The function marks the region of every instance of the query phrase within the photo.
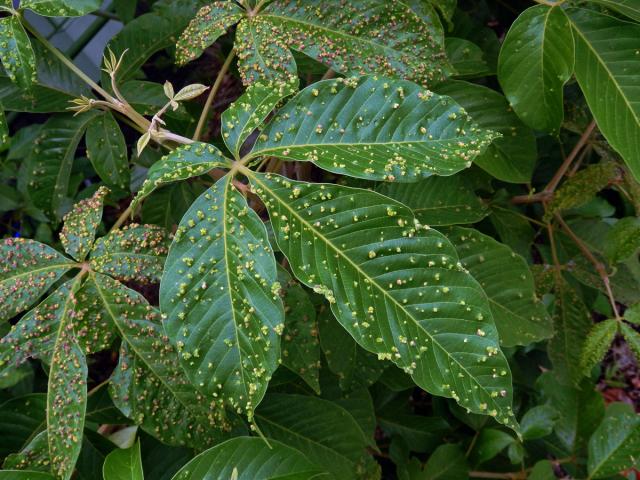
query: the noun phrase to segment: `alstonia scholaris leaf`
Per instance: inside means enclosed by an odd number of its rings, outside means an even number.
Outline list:
[[[79,262],[83,261],[90,250],[95,239],[96,231],[101,222],[103,210],[104,200],[109,191],[106,187],[100,187],[92,197],[82,200],[75,204],[71,211],[66,214],[63,219],[64,222],[60,237],[61,242],[66,252]]]
[[[36,68],[35,55],[28,36],[23,27],[18,17],[14,15],[11,15],[0,18],[0,60],[5,71],[13,83],[15,83],[22,89],[29,89],[36,80]]]
[[[280,337],[284,328],[284,311],[279,295],[280,285],[277,281],[276,264],[264,224],[253,210],[248,207],[246,200],[232,185],[232,176],[226,175],[194,202],[181,221],[168,254],[160,289],[160,308],[166,319],[164,326],[173,344],[177,346],[183,368],[188,378],[203,392],[217,399],[219,407],[228,407],[240,412],[246,412],[249,417],[262,398],[280,357]]]
[[[55,342],[52,353],[47,394],[47,430],[52,473],[62,480],[70,479],[81,448],[87,398],[87,365],[84,353],[78,344],[74,330],[73,306],[75,302],[74,294],[80,280],[75,279],[68,295],[64,300],[65,307],[58,322]]]
[[[176,63],[181,66],[200,56],[206,48],[213,44],[217,39],[225,33],[227,29],[239,21],[244,15],[244,10],[234,2],[228,1],[216,1],[202,7],[198,12],[196,16],[189,24],[187,28],[181,35],[176,45]]]
[[[243,95],[234,102],[228,109],[223,112],[221,120],[222,136],[225,143],[236,159],[240,159],[240,149],[251,133],[262,126],[266,118],[282,99],[296,92],[298,83],[296,77],[293,81],[284,83],[280,82],[255,83],[247,87]]]
[[[112,113],[106,112],[94,118],[88,125],[86,134],[87,156],[90,160],[96,172],[107,185],[120,188],[129,191],[130,175],[125,138]]]
[[[99,9],[101,4],[100,0],[22,0],[20,4],[20,8],[28,8],[40,15],[56,17],[72,17],[85,15]]]
[[[507,246],[474,229],[454,227],[446,231],[447,236],[456,248],[462,264],[480,284],[487,295],[495,323],[498,330],[501,345],[507,346],[526,345],[551,337],[553,333],[553,324],[544,304],[536,297],[534,281],[526,261]]]
[[[374,73],[403,78],[425,84],[442,80],[450,69],[443,49],[441,32],[418,15],[405,3],[382,0],[362,0],[317,2],[313,0],[276,0],[268,5],[257,17],[272,25],[267,39],[281,38],[288,47],[313,58],[338,72],[359,75]]]
[[[131,224],[120,229],[113,230],[96,241],[90,255],[89,262],[94,271],[106,274],[122,281],[135,281],[142,284],[159,282],[162,275],[162,272],[170,241],[167,231],[154,225],[145,225]]]
[[[332,172],[372,180],[411,182],[433,174],[450,175],[470,166],[474,158],[483,152],[497,135],[490,131],[478,129],[464,110],[450,98],[437,95],[411,82],[372,76],[358,78],[325,80],[305,88],[281,109],[263,131],[251,152],[251,156],[274,156],[287,160],[311,161],[322,168]]]
[[[185,378],[177,362],[177,354],[162,331],[159,312],[149,304],[141,295],[104,275],[91,273],[91,277],[95,284],[98,297],[122,339],[119,363],[111,379],[110,392],[116,406],[128,417],[165,443],[172,445],[185,445],[202,448],[212,444],[224,437],[229,425],[219,414],[216,399],[203,397]]]
[[[26,309],[30,306],[57,281],[60,277],[74,266],[74,262],[68,259],[50,247],[34,240],[18,238],[7,238],[0,243],[0,320],[6,320]]]
[[[278,245],[289,261],[293,272],[302,282],[327,298],[337,319],[358,343],[381,358],[391,360],[411,376],[418,385],[433,394],[453,398],[461,405],[477,413],[491,414],[501,423],[517,428],[511,406],[512,390],[509,366],[499,347],[498,336],[484,292],[459,262],[455,249],[442,234],[414,225],[414,216],[407,207],[373,192],[329,184],[310,184],[292,181],[279,176],[252,173],[245,169],[255,191],[267,206]]]
[[[152,165],[147,174],[147,178],[138,192],[132,203],[132,210],[136,208],[139,203],[157,188],[166,184],[202,175],[215,168],[229,168],[231,163],[214,145],[197,142],[189,145],[185,145],[174,150]]]

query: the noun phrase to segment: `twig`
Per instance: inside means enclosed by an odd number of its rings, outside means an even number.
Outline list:
[[[114,224],[111,229],[111,231],[115,230],[121,227],[124,222],[131,216],[132,216],[132,203],[130,203],[128,207],[123,211]]]
[[[555,218],[563,229],[578,247],[586,258],[591,262],[598,273],[605,286],[606,291],[614,313],[616,320],[621,321],[616,302],[613,293],[611,289],[609,277],[607,273],[605,265],[595,257],[588,247],[572,230],[566,223],[559,214],[555,214]]]
[[[235,55],[235,47],[229,53],[225,61],[220,69],[212,87],[209,93],[202,111],[193,136],[194,141],[200,140],[199,139],[207,119],[210,108],[214,98],[218,91]]]

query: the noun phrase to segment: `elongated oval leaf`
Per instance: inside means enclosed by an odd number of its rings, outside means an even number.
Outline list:
[[[22,0],[20,4],[20,8],[27,8],[40,15],[56,17],[72,17],[85,15],[99,9],[101,4],[101,0]]]
[[[214,395],[222,405],[246,413],[250,416],[264,395],[271,375],[276,370],[280,349],[280,336],[284,327],[284,312],[279,296],[275,261],[263,223],[254,211],[249,208],[244,197],[233,187],[231,176],[225,176],[198,198],[183,217],[170,248],[160,289],[161,309],[166,316],[165,328],[173,343],[177,346],[182,365],[191,381],[208,395]]]
[[[141,457],[140,446],[139,439],[134,445],[126,449],[114,449],[106,458],[103,467],[103,472],[104,480],[144,480],[144,476]]]
[[[538,130],[557,131],[562,123],[564,114],[563,101],[563,86],[572,75],[574,66],[574,41],[567,17],[561,7],[550,7],[546,5],[537,5],[524,11],[516,20],[509,31],[500,52],[498,71],[498,78],[507,98],[518,115],[526,124]],[[575,64],[578,69],[581,60],[577,59]]]
[[[213,44],[217,39],[225,33],[227,29],[239,21],[244,15],[244,10],[235,3],[228,1],[215,1],[208,5],[203,6],[198,12],[196,16],[189,24],[186,30],[181,34],[176,46],[176,63],[181,66],[200,56],[206,48]]]
[[[96,172],[107,185],[127,190],[129,189],[130,175],[125,138],[110,111],[96,117],[89,123],[86,134],[87,154]]]
[[[620,325],[620,330],[626,342],[630,349],[635,355],[636,359],[640,360],[640,334],[633,327],[622,322]]]
[[[636,87],[640,81],[640,58],[636,53],[640,48],[640,25],[625,22],[593,11],[572,8],[569,13],[576,44],[576,63],[575,75],[601,131],[612,147],[623,157],[636,179],[640,179],[640,93]]]
[[[607,409],[605,417],[602,422],[590,438],[588,448],[588,464],[589,478],[606,478],[637,464],[637,459],[640,454],[640,415],[634,412],[632,406],[621,403],[613,403]]]
[[[150,168],[147,174],[147,178],[132,203],[132,209],[135,209],[137,205],[157,188],[163,185],[205,174],[212,169],[230,167],[230,162],[214,145],[196,142],[196,143],[180,147],[163,157]]]
[[[356,478],[359,463],[365,451],[367,444],[360,428],[351,415],[341,407],[329,401],[309,396],[285,394],[269,394],[256,412],[256,421],[264,434],[300,451],[320,469],[334,473],[335,477],[340,479]]]
[[[77,203],[64,217],[64,224],[60,236],[61,242],[66,252],[78,261],[82,262],[89,252],[95,239],[96,231],[101,222],[103,210],[104,200],[109,191],[106,187],[100,187],[93,196]]]
[[[70,293],[64,301],[65,307],[58,324],[56,338],[52,353],[47,394],[47,432],[52,472],[59,478],[66,480],[70,479],[81,450],[87,398],[87,378],[88,370],[85,356],[76,339],[73,322],[74,294],[79,284],[76,279]]]
[[[485,150],[495,136],[492,132],[478,129],[464,110],[449,98],[439,96],[410,82],[369,76],[356,79],[337,79],[318,82],[302,91],[283,107],[265,129],[252,150],[251,156],[267,155],[289,160],[310,161],[329,171],[366,179],[411,182],[433,174],[450,175],[469,166],[474,158]]]
[[[240,159],[240,149],[251,133],[262,126],[266,118],[282,99],[294,93],[297,89],[297,78],[294,82],[280,83],[255,83],[249,86],[241,97],[233,103],[222,115],[221,119],[223,140],[236,159]]]
[[[551,337],[553,333],[553,325],[544,305],[536,296],[533,278],[526,261],[507,246],[474,229],[454,227],[446,232],[457,251],[462,264],[480,284],[488,297],[492,313],[500,338],[500,344],[506,346],[525,345]]]
[[[28,37],[18,17],[14,15],[11,15],[6,17],[0,18],[0,60],[11,81],[16,83],[21,89],[29,89],[36,80],[36,68],[35,55]]]
[[[134,281],[142,284],[159,282],[162,275],[163,268],[169,245],[169,237],[165,229],[152,225],[145,225],[131,224],[120,229],[114,230],[97,240],[91,252],[89,262],[94,271],[106,274],[122,281]]]
[[[640,2],[637,0],[592,0],[592,2],[600,4],[608,8],[618,12],[636,21],[636,22],[640,22]]]
[[[46,394],[29,394],[10,399],[4,402],[0,406],[0,455],[2,458],[27,446],[30,441],[43,427],[46,421]]]
[[[614,319],[608,319],[593,326],[585,340],[581,354],[580,361],[580,365],[584,375],[589,376],[593,367],[600,362],[601,362],[618,332],[618,322]]]
[[[376,190],[380,193],[390,197],[410,207],[418,220],[423,224],[433,226],[476,223],[489,214],[489,208],[475,195],[471,183],[463,176],[459,174],[447,177],[433,176],[412,184],[386,183],[380,185]]]
[[[312,0],[301,0],[294,2],[276,0],[261,12],[258,18],[265,20],[275,27],[269,39],[281,37],[291,49],[297,50],[321,62],[338,72],[352,74],[376,73],[413,80],[422,84],[442,80],[449,69],[439,33],[433,24],[427,23],[403,2],[390,2],[383,0],[354,0],[347,3],[319,2]]]
[[[220,444],[198,455],[189,462],[174,476],[172,480],[198,480],[221,479],[248,480],[267,480],[283,478],[295,478],[295,480],[310,480],[322,472],[300,452],[281,443],[273,440],[268,444],[260,438],[238,437]]]
[[[327,184],[309,184],[291,181],[280,176],[256,174],[246,171],[255,190],[267,206],[279,247],[289,260],[294,274],[304,283],[327,298],[337,319],[358,343],[381,358],[389,359],[409,373],[417,384],[433,394],[450,397],[473,412],[491,414],[504,424],[517,428],[511,408],[511,383],[509,367],[498,345],[498,337],[484,292],[460,264],[453,246],[439,232],[415,228],[413,215],[407,207],[373,192]]]
[[[110,392],[115,404],[121,411],[154,436],[171,445],[187,445],[199,448],[212,444],[224,437],[229,425],[216,414],[216,401],[201,396],[186,379],[177,362],[177,354],[164,334],[159,323],[159,312],[148,304],[142,295],[103,275],[91,273],[91,277],[95,284],[96,292],[105,312],[116,327],[123,341],[119,363],[110,385]]]
[[[461,81],[450,81],[437,86],[435,91],[440,94],[450,96],[470,114],[479,127],[492,130],[501,134],[501,138],[496,138],[481,155],[474,160],[476,164],[493,176],[503,181],[517,183],[526,183],[530,181],[537,159],[536,139],[531,129],[524,125],[513,111],[506,100],[500,93],[483,86]]]
[[[31,306],[45,292],[65,273],[74,266],[74,262],[68,259],[50,247],[34,240],[18,238],[7,238],[0,245],[0,256],[2,260],[0,268],[0,319],[5,320],[10,318]]]

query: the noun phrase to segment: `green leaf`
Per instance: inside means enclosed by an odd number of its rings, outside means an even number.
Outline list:
[[[347,411],[332,402],[309,396],[285,394],[269,394],[256,412],[255,417],[258,426],[267,437],[275,439],[300,451],[320,469],[333,473],[336,478],[347,479],[356,478],[359,463],[367,445],[366,441],[359,426]]]
[[[196,143],[179,147],[163,157],[150,168],[147,174],[147,178],[132,203],[132,210],[136,208],[139,203],[157,188],[163,185],[205,174],[215,168],[227,168],[231,166],[231,162],[213,145],[196,142]]]
[[[403,2],[388,2],[384,0],[357,0],[338,5],[332,2],[317,2],[313,0],[302,0],[294,3],[283,0],[275,0],[256,17],[272,25],[268,39],[281,37],[290,48],[302,52],[340,73],[359,75],[373,73],[403,78],[425,84],[442,80],[448,69],[448,64],[441,44],[437,40],[440,35],[433,25],[427,23]]]
[[[597,364],[602,361],[606,353],[609,349],[618,331],[618,321],[614,319],[609,319],[595,324],[588,333],[583,345],[580,360],[580,367],[585,376],[589,376],[593,367]]]
[[[640,325],[640,303],[628,307],[624,314],[624,319],[633,324]]]
[[[29,89],[36,80],[36,68],[35,55],[28,36],[23,27],[18,16],[12,15],[6,17],[0,18],[0,60],[4,69],[11,81],[15,83],[22,89]]]
[[[64,216],[64,222],[60,237],[61,242],[66,252],[79,262],[82,262],[91,249],[95,239],[96,231],[101,222],[103,210],[104,200],[109,191],[106,187],[99,187],[92,197],[82,200],[73,206],[71,211]]]
[[[44,211],[51,216],[58,217],[64,200],[68,194],[70,179],[77,147],[84,134],[86,128],[97,112],[90,112],[74,117],[65,115],[52,117],[44,124],[35,143],[35,147],[21,167],[21,177],[18,184],[22,192],[26,192],[34,205]]]
[[[410,207],[416,217],[422,224],[433,226],[476,223],[480,221],[489,214],[488,207],[475,195],[473,187],[466,176],[460,174],[447,177],[431,176],[413,184],[383,183],[375,190]]]
[[[120,229],[113,230],[97,240],[91,252],[89,262],[94,271],[105,274],[126,282],[133,281],[141,284],[154,283],[159,283],[168,249],[170,239],[165,229],[152,225],[145,225],[131,224]]]
[[[86,133],[87,154],[96,172],[107,185],[127,190],[129,189],[130,177],[126,141],[118,125],[110,111],[95,117],[89,124]]]
[[[468,477],[469,469],[467,460],[462,449],[459,445],[451,444],[442,444],[432,454],[425,465],[423,472],[423,476],[424,480],[456,480]]]
[[[328,365],[329,370],[338,376],[339,384],[341,389],[348,392],[361,388],[366,388],[374,384],[380,377],[387,366],[374,355],[360,347],[352,337],[341,326],[335,318],[330,309],[322,306],[318,318],[318,324],[322,349]]]
[[[526,183],[530,182],[537,158],[537,152],[535,136],[529,128],[523,124],[501,94],[493,90],[483,86],[461,81],[449,81],[437,86],[434,90],[439,94],[449,96],[466,110],[480,127],[502,134],[501,138],[497,138],[473,161],[479,166],[494,177],[504,181],[515,183]]]
[[[20,470],[22,471],[4,470],[0,472],[0,480],[55,480],[55,477],[48,473],[42,472]]]
[[[66,258],[50,247],[34,240],[18,238],[6,238],[0,245],[0,256],[2,260],[0,268],[0,319],[6,320],[25,310],[38,300],[57,280],[74,266],[74,262]]]
[[[141,212],[142,220],[147,224],[156,224],[168,230],[172,230],[179,222],[182,217],[189,207],[195,200],[206,188],[199,184],[191,184],[188,182],[180,182],[162,188],[152,193],[144,203]]]
[[[283,333],[281,349],[282,353],[281,363],[301,377],[316,393],[320,393],[319,376],[321,357],[318,329],[316,318],[316,312],[307,292],[281,267],[278,271],[278,279],[283,287],[281,293],[285,314],[285,325]]]
[[[581,454],[592,432],[596,429],[604,414],[604,401],[600,392],[596,391],[592,382],[586,378],[578,387],[564,385],[557,380],[552,371],[541,374],[538,383],[546,397],[550,406],[557,410],[560,414],[554,426],[554,431],[562,446],[571,454]]]
[[[562,8],[545,5],[536,5],[525,10],[516,20],[509,30],[500,52],[498,67],[498,78],[508,100],[517,114],[526,124],[535,129],[554,132],[558,131],[562,123],[564,114],[563,99],[563,87],[573,73],[574,65],[574,40],[568,19]],[[579,64],[584,60],[576,56],[576,70],[587,67]]]
[[[528,478],[530,480],[556,480],[557,478],[554,472],[553,463],[548,460],[539,460],[533,467]]]
[[[483,152],[496,135],[492,132],[478,129],[463,109],[449,98],[436,95],[411,82],[367,76],[356,79],[335,79],[318,82],[304,89],[283,107],[263,131],[251,152],[251,156],[274,156],[287,160],[310,161],[331,172],[372,180],[411,182],[433,174],[450,175],[470,166],[472,160]]]
[[[444,19],[451,25],[452,20],[456,10],[457,4],[457,0],[427,0],[431,3],[437,8]]]
[[[215,479],[254,480],[272,480],[281,479],[310,480],[316,477],[321,471],[300,452],[279,442],[271,440],[268,445],[262,438],[238,437],[220,444],[198,455],[189,462],[174,476],[172,480],[200,480]]]
[[[6,76],[0,74],[0,99],[6,111],[14,111],[38,113],[65,112],[74,96],[71,94],[50,86],[38,82],[31,85],[30,90],[23,90]]]
[[[50,461],[47,430],[44,430],[39,433],[26,445],[17,453],[7,456],[2,466],[3,469],[30,470],[48,472],[50,471]]]
[[[40,15],[54,17],[72,17],[85,15],[99,9],[102,2],[99,0],[22,0],[19,7],[29,9]]]
[[[245,14],[244,10],[234,2],[228,1],[216,1],[208,5],[206,5],[199,10],[195,18],[191,21],[186,29],[181,35],[176,45],[176,64],[183,65],[198,57],[233,25],[243,18]]]
[[[76,279],[65,302],[65,307],[59,320],[55,342],[52,353],[47,394],[47,430],[52,473],[64,480],[70,479],[81,449],[87,399],[87,378],[88,370],[85,356],[77,341],[74,329],[73,303],[75,290],[80,282]]]
[[[636,357],[636,359],[640,359],[640,334],[632,327],[624,323],[620,323],[620,329],[623,336],[629,347]]]
[[[612,476],[621,471],[636,466],[640,452],[640,415],[635,413],[632,406],[622,403],[612,403],[607,409],[604,419],[590,438],[588,448],[588,466],[589,478],[606,478]]]
[[[110,392],[115,405],[126,415],[148,432],[170,445],[185,445],[201,448],[214,443],[224,437],[228,424],[214,414],[215,400],[202,397],[185,378],[178,365],[177,354],[164,334],[159,321],[159,314],[141,295],[104,275],[91,273],[96,286],[96,292],[106,314],[115,325],[122,339],[119,363],[110,383]]]
[[[104,480],[144,480],[140,448],[140,441],[138,440],[133,446],[126,449],[114,449],[106,458],[103,467],[103,472]]]
[[[11,453],[22,450],[45,425],[46,419],[45,415],[46,407],[46,394],[35,393],[17,397],[8,400],[0,405],[0,457],[4,458]]]
[[[491,70],[484,58],[484,54],[481,48],[474,43],[466,39],[451,37],[446,37],[446,50],[447,56],[455,72],[456,77],[472,78],[486,76],[492,74]]]
[[[548,354],[553,365],[555,375],[560,379],[562,383],[575,384],[581,379],[582,374],[580,358],[587,335],[592,325],[592,321],[589,311],[576,291],[563,279],[557,279],[556,284],[554,305],[553,309],[554,335],[548,343]]]
[[[559,413],[556,409],[549,405],[539,405],[530,409],[525,413],[520,422],[523,440],[531,440],[545,437],[552,433],[554,425],[559,418]]]
[[[241,148],[251,133],[262,126],[267,117],[282,99],[292,95],[297,89],[297,78],[294,82],[282,83],[254,83],[249,86],[241,97],[234,102],[222,115],[221,122],[223,140],[236,159],[240,159],[240,152]]]
[[[6,117],[4,111],[0,103],[0,150],[3,150],[9,147],[10,142],[9,133],[9,129]]]
[[[636,217],[626,217],[618,220],[608,232],[605,244],[605,253],[607,257],[613,264],[627,259],[640,249],[640,220]]]
[[[453,227],[446,232],[458,253],[461,263],[480,284],[488,298],[493,318],[498,330],[501,345],[507,346],[526,345],[551,337],[553,333],[553,325],[544,305],[536,296],[533,277],[526,261],[507,246],[476,230],[459,227]]]
[[[526,217],[517,210],[511,207],[507,207],[496,203],[491,205],[491,214],[489,218],[499,237],[502,242],[510,247],[515,252],[527,260],[531,260],[531,248],[535,236],[535,232]]]
[[[594,3],[596,3],[615,11],[636,21],[636,22],[640,22],[640,2],[637,0],[590,0]]]
[[[297,68],[295,58],[287,46],[280,31],[274,29],[272,24],[263,20],[260,16],[244,20],[237,26],[235,44],[237,49],[238,61],[238,69],[244,85],[250,85],[258,81],[284,83],[293,83],[297,82],[296,72]]]
[[[484,428],[479,434],[474,447],[470,455],[474,463],[480,464],[492,459],[510,445],[516,441],[509,433],[493,428]]]
[[[441,443],[443,436],[451,429],[446,421],[440,417],[429,417],[397,412],[396,409],[388,408],[377,413],[377,419],[380,427],[389,435],[393,437],[396,436],[402,437],[412,452],[428,452],[433,450],[437,445]]]
[[[576,44],[575,61],[575,72],[576,78],[602,133],[612,147],[623,157],[636,179],[640,179],[640,96],[636,88],[640,77],[640,59],[636,53],[640,47],[640,25],[629,23],[590,10],[572,9],[568,11]]]
[[[517,428],[511,408],[511,379],[508,365],[498,346],[498,337],[485,296],[480,287],[460,265],[454,247],[437,231],[415,227],[412,212],[406,207],[374,192],[328,184],[310,184],[292,181],[279,176],[245,172],[268,209],[278,245],[287,258],[295,275],[305,284],[327,298],[338,321],[360,345],[384,359],[389,359],[412,376],[417,385],[433,394],[452,398],[473,412],[493,415],[502,423]]]
[[[164,326],[170,339],[178,348],[180,359],[188,377],[203,392],[220,398],[220,404],[246,413],[250,417],[264,395],[271,375],[275,371],[280,354],[280,339],[284,326],[284,312],[278,293],[281,286],[277,282],[276,264],[263,223],[255,212],[248,207],[246,200],[232,185],[232,177],[227,175],[199,197],[183,217],[169,251],[160,288],[161,309],[166,318]]]

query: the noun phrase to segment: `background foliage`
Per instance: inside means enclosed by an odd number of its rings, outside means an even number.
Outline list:
[[[0,458],[0,479],[293,479],[636,478],[640,446],[640,263],[640,2],[633,0],[549,1],[321,0],[173,0],[100,2],[96,0],[0,0],[0,218],[3,240],[0,246]],[[70,60],[78,44],[58,50],[29,21],[37,17],[95,17],[123,24],[105,48],[99,78],[93,78]]]

